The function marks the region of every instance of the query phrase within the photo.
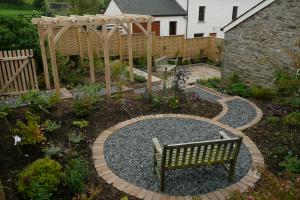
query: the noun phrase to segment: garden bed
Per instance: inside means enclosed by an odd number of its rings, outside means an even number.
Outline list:
[[[138,95],[129,94],[123,100],[111,99],[105,99],[97,103],[96,108],[85,119],[89,122],[89,126],[85,128],[81,128],[75,127],[72,123],[76,120],[81,120],[73,113],[72,106],[72,101],[68,100],[60,103],[54,111],[47,114],[41,114],[41,122],[49,119],[55,121],[60,122],[61,126],[55,133],[46,133],[47,141],[35,146],[27,145],[20,147],[20,154],[17,148],[13,145],[14,139],[8,128],[7,124],[1,120],[0,125],[1,129],[0,152],[1,157],[0,166],[0,172],[2,184],[6,187],[5,191],[7,199],[23,199],[17,191],[16,183],[18,179],[17,174],[28,165],[37,159],[45,156],[42,151],[43,147],[48,146],[50,142],[56,145],[61,145],[64,150],[62,153],[52,158],[65,166],[69,159],[78,155],[83,158],[88,160],[89,166],[89,173],[87,182],[88,188],[93,190],[100,189],[97,199],[111,199],[115,200],[127,195],[115,189],[111,186],[105,183],[97,174],[95,170],[91,154],[91,147],[95,138],[99,135],[100,132],[118,123],[137,116],[153,114],[170,113],[191,114],[205,117],[212,118],[221,112],[222,108],[219,104],[205,101],[200,99],[191,100],[186,94],[179,94],[179,100],[180,104],[178,109],[173,110],[166,106],[162,106],[159,108],[154,108],[152,104],[148,101],[144,100]],[[53,196],[54,199],[71,199],[74,195],[68,189],[65,183]],[[81,132],[85,135],[85,139],[78,144],[70,144],[68,137],[69,131]],[[23,119],[26,108],[23,107],[13,112],[8,118],[9,123],[13,125],[17,119]]]

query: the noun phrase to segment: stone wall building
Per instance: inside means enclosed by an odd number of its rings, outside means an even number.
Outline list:
[[[222,73],[222,78],[228,78],[231,74],[236,73],[244,81],[249,84],[255,84],[267,87],[272,87],[274,80],[274,74],[277,69],[281,68],[295,71],[300,68],[300,0],[265,0],[251,9],[234,21],[222,28],[225,32],[224,65]]]

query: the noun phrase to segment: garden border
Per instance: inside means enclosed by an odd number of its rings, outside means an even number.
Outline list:
[[[173,118],[192,119],[207,122],[213,124],[230,132],[234,134],[239,136],[243,136],[243,142],[248,149],[252,158],[252,163],[251,168],[248,172],[240,181],[235,183],[231,185],[209,193],[203,194],[198,195],[197,198],[202,200],[209,199],[225,199],[229,196],[230,192],[237,191],[243,192],[253,187],[255,183],[259,180],[260,176],[256,170],[257,167],[264,167],[264,159],[262,154],[257,147],[253,141],[247,136],[239,130],[233,128],[227,125],[221,123],[217,121],[197,116],[190,115],[176,114],[161,114],[157,115],[150,115],[137,117],[120,123],[116,125],[105,130],[98,136],[93,145],[92,153],[95,167],[98,174],[101,177],[109,184],[110,184],[117,189],[140,199],[151,200],[171,200],[175,200],[192,199],[191,196],[172,196],[155,192],[142,188],[136,186],[121,179],[115,174],[111,171],[107,164],[105,160],[104,153],[104,145],[105,141],[109,136],[113,134],[118,130],[124,127],[142,120],[152,119],[169,118]],[[192,198],[195,199],[195,196]]]

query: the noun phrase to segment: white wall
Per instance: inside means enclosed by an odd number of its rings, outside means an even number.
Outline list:
[[[115,1],[112,0],[109,5],[104,14],[107,15],[118,15],[122,14],[121,10],[119,8],[115,2]]]
[[[210,32],[211,33],[217,32],[217,37],[224,38],[224,33],[219,29],[228,24],[228,23],[232,21],[232,12],[233,6],[238,6],[238,16],[242,14],[254,6],[262,0],[208,0],[189,0],[190,2],[189,6],[188,33],[188,38],[193,38],[195,33],[204,33],[204,36],[208,36]],[[199,22],[198,20],[199,10],[199,6],[206,6],[205,13],[205,22]],[[184,0],[177,0],[179,3]]]
[[[177,35],[185,35],[186,33],[186,19],[182,16],[174,16],[172,17],[155,17],[155,21],[160,21],[160,36],[168,36],[169,34],[169,25],[170,21],[177,21],[177,32],[176,30]]]

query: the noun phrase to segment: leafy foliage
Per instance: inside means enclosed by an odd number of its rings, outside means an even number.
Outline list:
[[[299,156],[293,155],[291,153],[285,157],[285,160],[279,163],[279,166],[283,167],[285,171],[292,173],[298,174],[299,172],[300,174],[300,159],[297,157]]]
[[[295,112],[288,114],[284,119],[284,124],[297,127],[300,127],[300,112]]]
[[[77,133],[75,132],[70,132],[68,135],[69,142],[74,144],[78,144],[83,141],[86,137],[85,136],[82,132]]]
[[[173,110],[175,110],[179,108],[179,99],[175,96],[171,96],[173,97],[169,97],[168,100],[168,106]]]
[[[288,97],[295,96],[297,93],[299,96],[300,92],[300,77],[295,73],[289,72],[287,71],[280,70],[276,72],[276,79],[275,84],[278,94],[283,97]]]
[[[49,110],[55,106],[59,101],[59,96],[58,94],[54,94],[49,97],[47,97],[44,95],[39,91],[29,91],[29,92],[22,96],[19,101],[20,101],[20,103],[26,104],[32,112],[42,112],[49,113]]]
[[[81,86],[79,86],[76,88],[76,92],[78,93],[74,101],[73,106],[74,111],[76,115],[80,116],[84,116],[88,115],[91,110],[94,109],[95,103],[101,100],[100,96],[99,95],[99,91],[101,90],[102,86],[99,84],[90,84]]]
[[[207,80],[201,79],[197,80],[198,83],[207,87],[212,88],[218,88],[220,87],[221,79],[217,77],[213,77],[215,78],[205,79]]]
[[[88,171],[88,166],[87,161],[81,158],[77,158],[72,160],[71,161],[68,165],[66,169],[66,182],[68,186],[73,193],[83,193],[84,191],[85,185],[85,181],[87,177]]]
[[[160,107],[164,104],[165,100],[164,97],[160,96],[161,95],[157,95],[153,97],[152,100],[152,104],[151,104],[153,108],[157,109],[162,108]]]
[[[172,84],[175,89],[176,90],[180,90],[184,88],[186,83],[189,78],[190,74],[191,76],[191,71],[186,69],[180,69],[182,70],[178,70],[175,75],[174,80],[173,79]]]
[[[129,80],[128,71],[127,66],[123,63],[119,61],[116,61],[112,63],[112,77],[113,81],[115,81],[118,93],[118,97],[121,97],[121,92],[123,88]]]
[[[73,121],[72,123],[73,125],[78,127],[81,128],[85,128],[89,126],[89,121],[83,120],[84,119],[77,121]]]
[[[46,132],[51,133],[55,132],[57,130],[62,126],[54,121],[48,120],[47,119],[44,123],[44,127]]]
[[[238,192],[232,193],[229,199],[230,200],[269,200],[273,199],[280,200],[292,200],[297,199],[295,189],[296,186],[292,183],[278,178],[273,174],[272,173],[265,170],[260,170],[261,176],[261,182],[263,182],[264,183],[255,190],[251,190],[248,192],[242,193]]]
[[[26,122],[22,122],[21,120],[17,120],[16,125],[15,127],[11,128],[11,132],[16,135],[20,136],[22,140],[21,139],[21,144],[31,144],[36,145],[36,144],[46,140],[43,133],[41,129],[40,122],[40,117],[35,115],[28,111],[25,114],[25,116]]]
[[[251,89],[251,96],[257,99],[266,100],[272,100],[276,95],[276,91],[270,88],[264,88],[260,86],[252,86]]]
[[[19,175],[19,179],[18,184],[17,182],[19,192],[20,192],[26,197],[33,199],[33,197],[36,197],[37,187],[37,186],[41,187],[43,191],[41,192],[48,194],[51,192],[55,192],[61,181],[64,175],[62,171],[62,166],[57,162],[48,158],[42,158],[44,159],[39,159],[35,161],[25,168]]]

